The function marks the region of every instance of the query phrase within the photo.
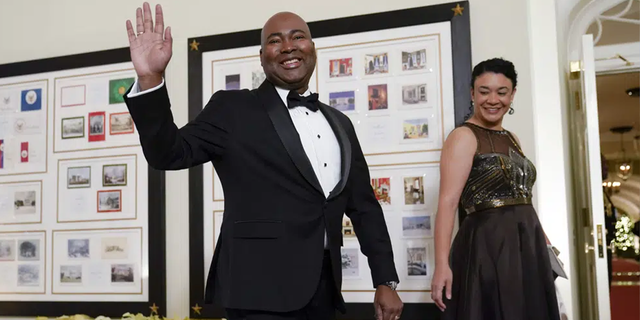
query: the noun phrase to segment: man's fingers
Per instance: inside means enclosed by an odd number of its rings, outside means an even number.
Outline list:
[[[144,32],[153,32],[153,24],[152,15],[149,3],[148,2],[144,2],[143,6],[144,14],[143,20],[144,24]]]
[[[139,34],[143,32],[144,30],[143,21],[142,10],[141,8],[137,8],[136,13],[136,33]]]
[[[381,305],[379,303],[375,303],[375,312],[376,320],[383,320],[383,311]]]
[[[162,35],[162,34],[164,30],[164,22],[162,8],[160,4],[156,5],[156,18],[155,33]]]
[[[136,38],[135,33],[134,33],[132,24],[130,20],[127,20],[126,22],[126,26],[129,42],[132,43]]]

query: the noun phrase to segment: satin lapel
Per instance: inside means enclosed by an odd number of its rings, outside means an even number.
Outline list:
[[[351,145],[345,130],[340,123],[338,117],[329,109],[330,107],[322,103],[319,103],[319,109],[324,115],[334,132],[340,146],[341,154],[341,179],[329,195],[328,199],[332,199],[341,193],[346,185],[348,179],[351,166]]]
[[[299,171],[312,186],[319,192],[324,195],[321,186],[301,143],[297,132],[286,107],[272,84],[265,80],[258,90],[259,97],[267,112],[276,131],[289,155],[295,164]]]

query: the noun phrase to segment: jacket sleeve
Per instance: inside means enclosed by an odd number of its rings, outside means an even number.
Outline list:
[[[393,250],[382,208],[376,198],[372,188],[368,166],[353,127],[349,121],[350,130],[347,131],[351,141],[353,159],[350,174],[350,195],[345,213],[351,220],[363,254],[367,257],[372,276],[374,288],[387,281],[399,281],[395,266]]]
[[[170,105],[166,84],[155,90],[131,97],[128,91],[124,96],[125,101],[139,134],[141,145],[147,162],[154,168],[160,170],[177,170],[193,167],[224,156],[230,131],[229,124],[224,113],[224,92],[218,92],[214,94],[201,113],[193,120],[180,129],[175,125]]]

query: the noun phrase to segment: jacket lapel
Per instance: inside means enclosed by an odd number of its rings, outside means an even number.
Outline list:
[[[297,132],[285,105],[272,84],[268,81],[264,81],[258,89],[258,93],[261,101],[265,108],[278,135],[289,155],[299,171],[310,184],[318,191],[324,195],[324,193],[301,143]]]
[[[351,145],[347,135],[338,118],[332,111],[327,108],[332,108],[319,102],[319,109],[324,115],[332,129],[339,143],[341,152],[341,178],[335,187],[331,192],[327,200],[329,200],[339,195],[343,190],[346,185],[348,179],[351,166]]]

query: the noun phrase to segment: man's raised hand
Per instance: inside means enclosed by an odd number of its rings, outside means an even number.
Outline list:
[[[170,26],[165,29],[162,8],[158,3],[155,9],[156,20],[154,25],[151,11],[149,3],[144,2],[143,9],[137,7],[136,14],[136,33],[130,20],[125,21],[129,40],[131,58],[138,77],[138,83],[141,91],[157,86],[162,82],[162,77],[172,55],[172,39]]]

